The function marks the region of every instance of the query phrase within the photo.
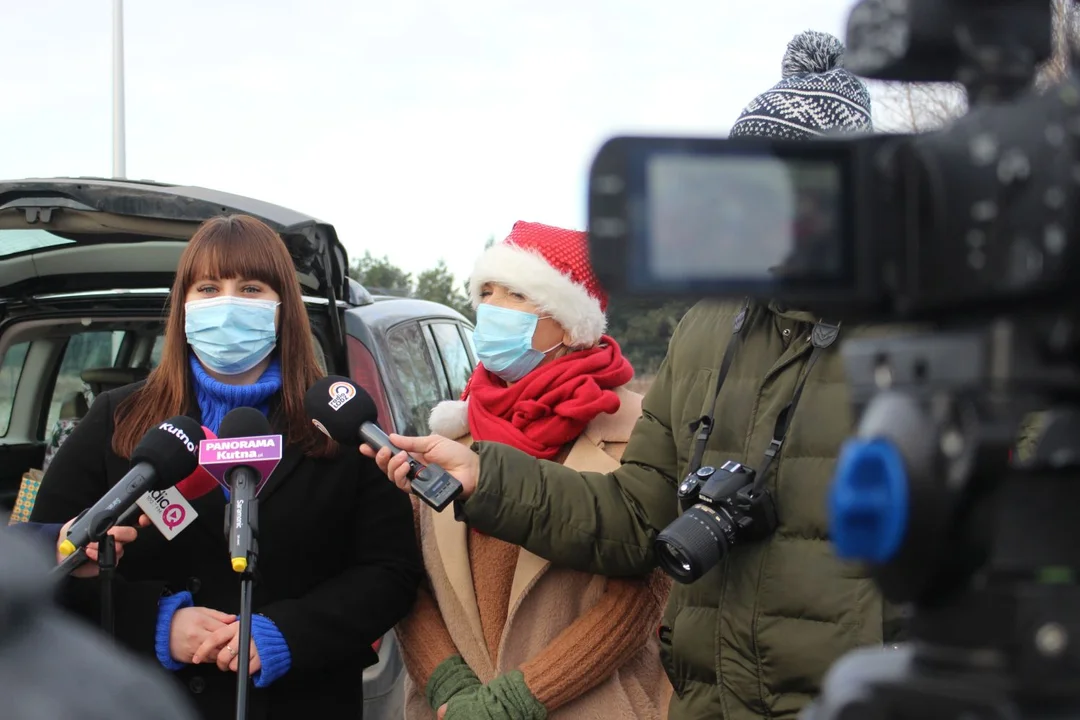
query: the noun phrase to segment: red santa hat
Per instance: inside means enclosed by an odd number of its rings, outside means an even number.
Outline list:
[[[469,280],[469,291],[474,308],[480,305],[480,294],[485,283],[497,283],[523,295],[544,315],[552,317],[569,333],[571,346],[590,347],[598,343],[606,328],[606,309],[608,300],[590,264],[586,233],[535,223],[517,221],[504,241],[487,249],[479,259]],[[429,418],[430,432],[455,439],[468,434],[467,400],[441,402],[433,408]]]
[[[522,294],[544,314],[552,317],[569,333],[571,346],[586,347],[596,344],[604,333],[607,323],[605,313],[608,300],[590,264],[586,233],[537,223],[517,221],[504,241],[487,249],[477,262],[469,281],[469,291],[474,308],[480,304],[480,293],[485,283],[496,283]]]

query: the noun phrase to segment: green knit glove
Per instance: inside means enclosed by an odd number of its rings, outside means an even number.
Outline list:
[[[525,683],[523,675],[520,671],[516,670],[496,678],[486,685],[459,694],[450,699],[444,720],[547,720],[547,710],[532,694]]]
[[[426,688],[426,696],[430,707],[435,711],[460,692],[467,689],[475,689],[483,686],[475,674],[460,655],[453,655],[439,664],[428,681]]]

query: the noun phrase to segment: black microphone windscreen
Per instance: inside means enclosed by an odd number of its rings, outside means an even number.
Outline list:
[[[218,438],[233,438],[263,436],[274,434],[268,419],[264,414],[255,408],[247,407],[238,407],[227,413],[222,420],[218,432]]]
[[[132,465],[144,462],[152,466],[156,472],[155,488],[160,490],[174,486],[197,469],[199,444],[205,437],[201,425],[191,418],[184,416],[176,416],[161,423],[146,433],[133,452],[131,459]]]
[[[357,443],[359,427],[365,422],[377,422],[378,410],[372,397],[363,389],[344,376],[329,376],[318,381],[309,388],[305,395],[304,406],[309,417],[320,430],[335,440],[345,444]]]

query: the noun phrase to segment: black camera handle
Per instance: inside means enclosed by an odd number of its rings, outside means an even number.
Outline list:
[[[754,494],[759,493],[765,486],[771,464],[782,449],[794,412],[813,367],[826,349],[834,344],[839,334],[840,325],[818,320],[811,333],[811,343],[813,347],[806,368],[796,386],[791,402],[778,414],[772,439],[766,451],[752,488]],[[695,446],[688,474],[694,474],[700,469],[706,445],[715,424],[714,416],[718,397],[733,361],[750,308],[750,302],[748,298],[733,322],[733,335],[727,346],[717,376],[709,413],[691,423],[690,430],[695,433]]]

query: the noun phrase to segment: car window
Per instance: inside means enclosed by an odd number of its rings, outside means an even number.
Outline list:
[[[438,387],[438,397],[442,400],[446,400],[452,397],[449,383],[442,363],[440,352],[436,344],[435,337],[431,332],[430,325],[424,325],[423,333],[429,349],[429,353],[435,368],[436,379]]]
[[[442,400],[435,369],[421,327],[415,323],[408,323],[394,328],[386,335],[392,361],[391,370],[395,379],[393,386],[398,392],[401,402],[394,405],[395,423],[403,435],[428,435],[428,418],[433,407]]]
[[[87,392],[81,377],[82,370],[93,368],[113,367],[124,333],[120,331],[105,331],[80,333],[72,336],[67,343],[57,376],[51,401],[46,425],[47,431],[55,426],[64,402],[75,393]]]
[[[474,359],[476,355],[473,339],[473,329],[463,325],[461,329],[470,350],[470,354]]]
[[[6,436],[9,426],[16,392],[22,372],[30,343],[25,342],[13,345],[7,350],[0,365],[0,436]]]
[[[470,357],[456,323],[435,323],[430,326],[449,380],[452,399],[459,399],[474,369]]]
[[[151,352],[149,363],[150,369],[154,369],[159,365],[161,358],[164,342],[164,334],[156,336]]]

